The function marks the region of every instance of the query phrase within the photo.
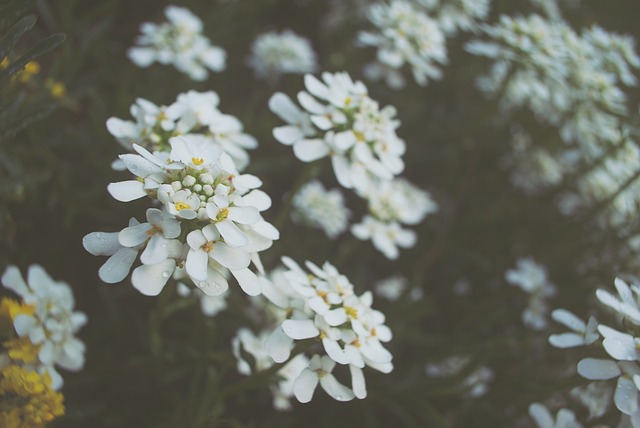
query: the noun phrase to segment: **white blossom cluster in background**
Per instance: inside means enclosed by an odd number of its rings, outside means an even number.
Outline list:
[[[596,292],[596,296],[599,301],[610,312],[606,315],[613,323],[602,323],[592,316],[586,323],[567,310],[559,309],[553,311],[553,318],[571,330],[566,333],[554,334],[549,337],[549,344],[559,348],[571,348],[589,346],[597,349],[602,358],[594,352],[588,352],[591,356],[581,359],[577,365],[577,372],[584,378],[594,381],[587,385],[571,391],[571,395],[577,398],[579,402],[587,408],[589,420],[601,417],[615,408],[621,416],[619,427],[640,427],[640,372],[638,346],[640,339],[637,335],[640,324],[640,287],[636,284],[629,285],[623,280],[617,277],[615,281],[616,294],[600,288]]]
[[[416,0],[418,4],[425,6],[428,13],[436,19],[441,30],[448,36],[454,36],[460,31],[475,31],[480,23],[485,21],[489,14],[491,5],[491,0]]]
[[[263,219],[260,213],[271,206],[269,195],[257,189],[263,184],[256,176],[239,173],[230,157],[217,145],[196,135],[169,138],[171,151],[152,153],[138,145],[132,146],[137,153],[119,156],[135,179],[109,184],[108,191],[117,201],[128,202],[148,196],[161,207],[147,209],[147,222],[141,223],[134,219],[122,231],[110,233],[96,232],[86,235],[83,241],[84,248],[94,255],[111,256],[100,269],[99,276],[105,283],[121,282],[128,274],[139,253],[142,265],[134,269],[131,280],[134,287],[147,296],[159,294],[171,276],[186,277],[206,294],[215,296],[224,293],[228,287],[227,277],[230,273],[248,295],[256,295],[261,292],[257,276],[248,266],[252,263],[260,273],[262,266],[258,253],[269,248],[280,237],[277,229]]]
[[[292,218],[295,222],[302,223],[309,226],[323,230],[329,239],[334,239],[346,230],[349,224],[348,220],[350,213],[345,204],[344,198],[341,192],[337,189],[326,190],[320,181],[316,180],[312,180],[305,184],[294,196],[292,200],[293,205]]]
[[[438,379],[454,377],[460,375],[464,370],[468,370],[472,363],[472,356],[453,355],[439,362],[431,363],[427,363],[424,368],[425,373],[428,377]],[[486,366],[480,365],[463,378],[459,386],[465,391],[463,395],[466,397],[477,398],[484,396],[488,392],[490,383],[494,378],[494,374],[493,370]]]
[[[248,60],[248,65],[254,70],[255,76],[273,83],[283,74],[303,74],[316,72],[318,67],[315,53],[309,41],[290,30],[285,30],[280,33],[274,32],[268,32],[258,35],[251,47],[251,54]]]
[[[207,142],[220,146],[227,155],[231,157],[239,170],[244,170],[250,161],[246,151],[258,147],[255,138],[243,131],[243,125],[235,116],[223,113],[218,109],[219,97],[214,91],[200,92],[192,90],[179,94],[175,102],[168,106],[159,106],[143,98],[138,98],[130,108],[130,112],[135,121],[112,117],[107,120],[107,129],[125,148],[131,151],[134,142],[150,151],[168,151],[170,147],[169,138],[177,136],[187,136],[191,139]],[[123,162],[117,162],[115,166],[121,170],[125,169]]]
[[[378,2],[370,4],[367,11],[369,22],[375,27],[375,31],[362,31],[358,34],[357,41],[358,46],[377,48],[376,60],[366,65],[364,71],[366,77],[374,81],[383,79],[388,86],[394,89],[401,89],[407,84],[401,69],[407,64],[416,82],[423,86],[427,84],[429,79],[438,80],[442,78],[441,66],[448,64],[448,56],[446,44],[447,37],[455,37],[459,31],[475,31],[479,22],[485,21],[490,9],[490,0],[393,0],[388,3]]]
[[[26,282],[16,265],[7,267],[1,279],[5,288],[14,292],[20,297],[21,303],[11,302],[8,312],[13,321],[13,326],[18,336],[18,341],[24,341],[28,343],[3,343],[3,348],[8,351],[8,355],[0,353],[0,368],[11,362],[22,361],[28,369],[48,374],[51,379],[51,387],[58,391],[63,385],[63,379],[56,369],[60,368],[76,372],[83,368],[85,360],[85,344],[74,335],[87,321],[86,314],[74,310],[75,302],[72,290],[67,283],[53,280],[40,265],[30,265]],[[35,348],[36,354],[30,355],[29,348]]]
[[[305,403],[310,401],[318,384],[332,397],[339,401],[365,398],[367,393],[363,369],[366,365],[385,374],[393,370],[392,355],[382,344],[391,340],[392,335],[381,312],[372,309],[372,293],[368,291],[358,296],[349,280],[327,262],[321,267],[307,261],[305,270],[289,257],[281,259],[288,270],[275,270],[270,279],[262,276],[262,293],[268,302],[263,305],[270,312],[273,326],[256,335],[244,329],[239,331],[233,343],[240,373],[246,374],[271,367],[274,362],[285,365],[277,372],[282,380],[272,387],[275,408],[288,409],[290,405],[288,399],[295,396],[298,401]],[[350,387],[340,383],[333,374],[334,370],[348,369],[351,379]],[[255,365],[254,369],[240,356],[240,344],[245,351],[254,357]]]
[[[522,318],[524,325],[534,330],[542,330],[547,328],[549,307],[547,300],[555,295],[556,291],[556,287],[548,279],[546,269],[531,258],[530,257],[518,259],[515,269],[510,269],[505,272],[505,280],[509,283],[517,286],[523,291],[529,295],[528,307],[523,311]]]
[[[201,19],[185,8],[170,5],[165,8],[165,15],[168,21],[161,24],[143,23],[140,28],[141,34],[136,38],[136,46],[130,48],[127,53],[130,60],[139,67],[149,67],[152,63],[171,64],[179,71],[186,74],[192,79],[198,81],[206,80],[209,76],[209,71],[221,72],[225,69],[226,61],[226,53],[222,48],[212,45],[210,40],[202,34],[203,26]]]
[[[350,229],[361,240],[371,239],[374,246],[388,258],[395,259],[399,254],[398,247],[410,249],[416,242],[416,233],[401,226],[405,224],[416,225],[428,214],[437,211],[437,206],[428,193],[397,177],[404,169],[405,142],[397,136],[396,130],[400,123],[396,118],[396,109],[391,106],[380,108],[378,103],[369,97],[366,86],[360,81],[353,81],[347,73],[330,73],[324,72],[321,81],[312,75],[305,75],[306,91],[300,91],[296,97],[304,110],[299,109],[288,96],[279,92],[273,95],[269,102],[270,109],[288,124],[274,128],[273,135],[280,143],[292,146],[295,157],[304,162],[310,162],[329,157],[338,183],[346,189],[352,189],[361,197],[367,200],[370,213]],[[306,213],[307,217],[320,217],[320,213],[312,215]]]
[[[441,65],[446,64],[448,60],[445,35],[439,26],[438,22],[430,17],[418,7],[407,1],[401,0],[394,0],[390,3],[376,3],[371,5],[368,10],[368,17],[371,23],[376,27],[376,31],[363,31],[358,34],[358,44],[364,46],[371,46],[377,48],[377,57],[376,61],[366,66],[365,73],[368,78],[375,80],[384,79],[389,87],[399,89],[405,86],[405,80],[400,70],[405,64],[409,65],[414,78],[418,84],[425,86],[429,79],[437,80],[442,77]]]
[[[468,52],[495,60],[490,73],[478,80],[478,87],[489,96],[501,95],[500,105],[506,112],[525,107],[529,108],[540,122],[557,128],[561,141],[551,144],[546,141],[534,142],[521,130],[514,138],[514,152],[508,164],[513,168],[512,179],[514,185],[532,194],[558,184],[569,175],[579,173],[574,190],[565,192],[557,201],[561,212],[571,215],[612,199],[612,203],[599,216],[601,225],[619,230],[629,224],[640,205],[636,183],[627,186],[627,182],[640,168],[637,140],[637,130],[630,128],[624,118],[629,114],[628,101],[622,88],[638,85],[635,71],[640,65],[640,58],[635,51],[635,42],[631,37],[610,33],[596,25],[578,34],[561,19],[547,20],[537,15],[515,18],[502,15],[497,25],[486,25],[482,28],[489,41],[474,40],[467,45]]]

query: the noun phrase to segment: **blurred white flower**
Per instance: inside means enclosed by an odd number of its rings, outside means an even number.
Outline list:
[[[342,193],[337,189],[326,190],[320,181],[316,180],[312,180],[304,185],[294,196],[292,200],[293,208],[292,217],[294,221],[316,228],[323,230],[329,238],[334,239],[344,231],[348,227],[349,210],[345,207],[344,200]]]
[[[582,428],[582,424],[577,421],[574,413],[568,409],[560,409],[555,418],[553,416],[549,410],[543,405],[539,403],[532,403],[529,407],[529,414],[538,428]]]
[[[424,5],[432,16],[437,20],[440,28],[447,36],[451,36],[456,35],[459,30],[464,31],[472,31],[476,30],[478,23],[484,21],[488,16],[490,9],[491,0],[418,0],[418,3]]]
[[[88,321],[86,316],[83,312],[74,311],[75,301],[72,290],[67,283],[60,281],[54,281],[40,265],[31,265],[28,270],[27,283],[16,266],[8,266],[1,278],[4,287],[15,292],[25,303],[33,308],[33,314],[22,313],[16,316],[13,322],[15,330],[19,337],[28,337],[31,342],[39,347],[38,359],[44,368],[52,377],[52,388],[56,390],[61,389],[63,382],[62,378],[55,369],[55,365],[67,370],[77,371],[83,368],[85,359],[85,344],[74,335]]]
[[[352,234],[357,238],[361,240],[371,240],[375,248],[381,252],[389,259],[397,259],[399,256],[399,248],[410,248],[415,245],[417,238],[415,232],[411,230],[402,228],[397,221],[387,222],[381,221],[369,215],[365,215],[360,223],[352,225],[351,230]]]
[[[408,281],[404,276],[397,275],[379,281],[374,284],[374,292],[379,296],[391,301],[397,301],[403,293],[404,293],[408,286]]]
[[[429,79],[439,80],[442,76],[442,72],[439,66],[447,63],[446,39],[438,23],[421,10],[413,6],[410,2],[399,0],[393,0],[390,4],[380,3],[370,4],[367,16],[371,23],[376,27],[376,31],[370,32],[359,32],[358,37],[358,43],[363,46],[372,46],[377,48],[377,61],[381,66],[372,65],[368,72],[369,76],[382,75],[391,72],[390,76],[386,79],[390,86],[396,88],[400,88],[405,85],[402,76],[394,71],[408,64],[417,83],[424,86]]]
[[[517,261],[517,265],[516,269],[510,269],[505,272],[505,278],[508,283],[518,286],[523,291],[529,294],[529,300],[527,308],[524,311],[522,316],[524,324],[528,327],[534,330],[541,330],[547,327],[547,317],[549,309],[547,299],[555,295],[556,290],[554,285],[548,281],[546,269],[530,258],[522,258]]]
[[[203,25],[201,20],[186,8],[174,6],[166,6],[165,15],[168,21],[162,24],[144,23],[140,26],[141,35],[136,38],[137,45],[128,50],[128,56],[130,60],[140,67],[149,67],[154,61],[163,64],[172,64],[180,71],[188,75],[191,79],[199,81],[207,79],[209,75],[209,70],[218,72],[225,69],[226,53],[222,48],[212,45],[209,39],[202,35]]]
[[[299,36],[290,30],[285,30],[280,33],[274,32],[268,32],[258,35],[251,47],[251,55],[248,61],[248,65],[254,70],[256,77],[270,81],[274,81],[282,74],[288,73],[299,74],[312,73],[317,70],[316,56],[308,40]]]

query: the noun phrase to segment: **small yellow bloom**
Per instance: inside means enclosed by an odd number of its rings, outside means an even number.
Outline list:
[[[64,414],[63,395],[51,389],[51,377],[47,374],[43,375],[16,365],[11,365],[2,369],[0,373],[0,402],[4,401],[3,396],[11,397],[12,403],[11,407],[7,409],[0,408],[0,422],[4,428],[36,428],[43,427],[56,418]]]
[[[23,362],[29,364],[34,362],[37,360],[40,346],[32,343],[28,336],[11,339],[2,342],[2,346],[6,349],[11,360]]]
[[[23,83],[30,81],[33,76],[39,73],[41,69],[40,64],[36,61],[31,61],[26,64],[24,69],[17,75],[20,81]]]

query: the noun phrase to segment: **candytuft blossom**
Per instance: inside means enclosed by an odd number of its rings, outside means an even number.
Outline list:
[[[172,64],[181,72],[187,74],[192,80],[201,81],[207,79],[209,75],[209,70],[219,72],[225,69],[226,53],[222,48],[212,45],[209,39],[202,34],[203,28],[202,20],[186,8],[174,6],[166,6],[165,15],[168,21],[162,24],[144,23],[140,26],[141,35],[136,38],[137,45],[129,49],[127,54],[130,60],[140,67],[149,67],[154,61],[163,64]]]

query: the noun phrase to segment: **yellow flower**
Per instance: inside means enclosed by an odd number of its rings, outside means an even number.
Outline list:
[[[0,338],[9,338],[15,336],[13,326],[13,322],[17,316],[21,314],[32,315],[35,313],[35,306],[25,304],[21,302],[8,298],[0,298]]]
[[[37,361],[40,345],[36,345],[32,343],[28,336],[25,337],[15,338],[4,341],[2,345],[8,353],[11,360],[23,362],[29,364]]]
[[[49,90],[52,97],[58,99],[66,97],[67,94],[65,85],[62,83],[55,80],[51,78],[48,78],[45,83],[45,85]]]
[[[26,83],[35,75],[39,73],[41,68],[39,63],[36,61],[31,61],[26,64],[24,69],[17,75],[19,79],[22,83]]]
[[[56,418],[64,414],[63,395],[54,391],[51,387],[51,377],[47,374],[43,375],[16,365],[9,365],[0,371],[0,423],[8,428],[35,428],[42,427]]]

